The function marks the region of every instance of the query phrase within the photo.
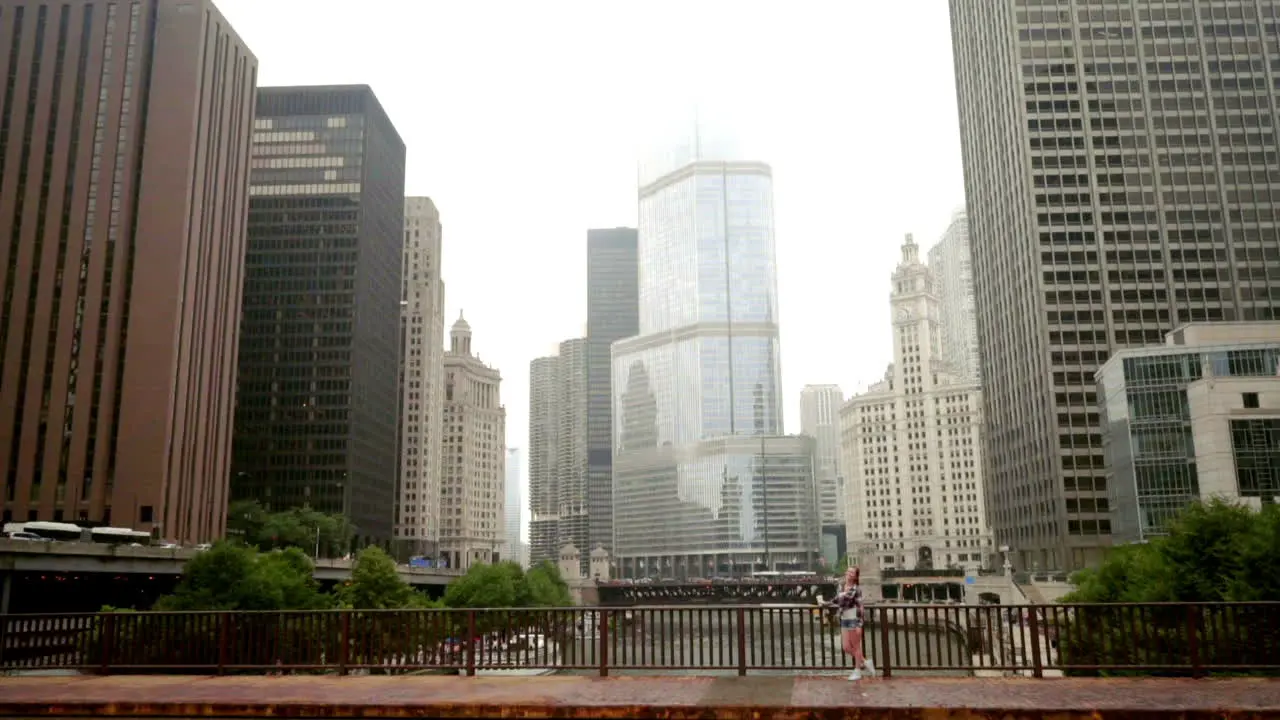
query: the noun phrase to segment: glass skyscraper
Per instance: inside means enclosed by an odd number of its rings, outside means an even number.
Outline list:
[[[614,483],[614,554],[624,575],[697,576],[811,562],[818,540],[810,445],[781,437],[782,419],[771,170],[767,164],[739,159],[733,144],[695,124],[692,133],[672,143],[667,151],[640,165],[638,257],[639,335],[613,343]],[[769,527],[784,524],[797,530],[787,532],[785,546],[770,547]],[[769,493],[789,502],[767,510]],[[735,436],[760,437],[760,442],[724,441]],[[788,471],[770,474],[770,463]]]

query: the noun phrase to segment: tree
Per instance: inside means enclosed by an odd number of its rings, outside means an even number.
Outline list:
[[[241,500],[230,503],[227,510],[227,532],[228,536],[250,545],[256,546],[270,514],[255,500]]]
[[[526,572],[515,562],[505,561],[497,563],[472,566],[465,575],[451,582],[446,591],[443,603],[449,608],[507,608],[566,607],[572,604],[568,587],[556,566],[546,561]]]
[[[1258,600],[1280,600],[1280,507],[1269,505],[1258,512],[1219,499],[1205,503],[1192,503],[1170,524],[1167,535],[1143,544],[1118,547],[1098,569],[1080,571],[1073,579],[1078,589],[1062,599],[1064,603],[1139,602],[1206,602]]]
[[[322,557],[335,557],[345,554],[352,536],[350,525],[343,516],[323,513],[306,506],[270,513],[256,501],[245,500],[232,503],[228,508],[228,534],[262,550],[296,547],[310,554],[318,554]]]
[[[172,594],[160,598],[156,605],[156,610],[292,610],[317,609],[330,606],[326,596],[319,592],[311,562],[299,549],[291,549],[264,554],[238,543],[220,542],[210,550],[197,554],[184,566],[182,578]]]
[[[395,561],[381,549],[375,546],[364,549],[359,555],[353,567],[351,580],[337,588],[336,593],[339,604],[344,607],[354,609],[413,609],[436,607],[440,605],[416,591],[400,577]]]
[[[444,595],[444,604],[451,608],[505,608],[517,606],[517,602],[527,596],[527,586],[523,588],[516,587],[523,583],[523,574],[516,565],[520,581],[510,572],[509,566],[515,563],[475,564],[461,577],[456,579],[449,584]]]
[[[1260,512],[1219,500],[1191,504],[1169,525],[1168,534],[1143,544],[1117,547],[1099,568],[1078,572],[1073,580],[1078,589],[1061,599],[1063,603],[1199,603],[1280,600],[1280,508],[1269,504]],[[1280,633],[1256,606],[1172,605],[1140,607],[1109,605],[1080,605],[1071,610],[1071,621],[1058,632],[1064,664],[1116,666],[1183,664],[1190,655],[1190,632],[1197,634],[1197,652],[1202,664],[1265,664],[1264,649],[1280,642]],[[1249,642],[1243,643],[1219,631],[1218,627],[1241,626],[1250,628]],[[1134,642],[1140,625],[1143,642]]]
[[[572,605],[572,598],[567,584],[563,579],[558,566],[547,561],[544,561],[528,571],[525,577],[529,590],[531,605],[542,607],[568,607]]]

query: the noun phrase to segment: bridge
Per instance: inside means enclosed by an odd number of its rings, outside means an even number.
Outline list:
[[[789,582],[780,580],[758,581],[742,581],[690,582],[662,582],[638,584],[612,583],[599,583],[596,589],[599,605],[609,607],[653,605],[739,604],[794,604],[815,605],[820,597],[830,601],[838,590],[834,580]]]
[[[531,720],[657,718],[672,720],[756,720],[772,718],[976,720],[1015,717],[1027,720],[1125,720],[1136,717],[1224,718],[1275,717],[1280,711],[1280,683],[1243,679],[1189,681],[1174,679],[963,680],[920,678],[851,682],[831,677],[657,677],[602,680],[578,677],[272,677],[131,677],[8,678],[0,681],[0,718],[68,717],[177,718],[185,717],[238,718],[433,718],[453,720],[493,717],[517,717]]]
[[[9,610],[15,577],[35,575],[66,576],[132,576],[144,578],[165,577],[176,579],[187,562],[200,551],[192,548],[169,548],[77,542],[32,542],[0,538],[0,615]],[[399,574],[409,584],[420,587],[443,587],[459,575],[457,571],[399,566]],[[340,582],[349,579],[353,561],[340,559],[320,559],[315,561],[315,578],[322,582]]]

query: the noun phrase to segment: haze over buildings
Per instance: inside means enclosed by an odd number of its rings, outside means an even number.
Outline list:
[[[812,444],[780,436],[782,427],[771,171],[767,164],[740,155],[734,140],[697,119],[640,166],[638,256],[639,335],[613,343],[614,483],[614,555],[623,576],[663,575],[704,576],[812,562],[817,554],[818,527],[812,477]],[[791,503],[768,508],[770,492],[780,496],[785,482],[799,483],[798,492],[811,498],[806,507],[793,492]],[[771,437],[779,456],[774,470],[790,478],[765,476]],[[771,524],[778,523],[777,537],[769,538]],[[784,545],[765,547],[785,535]]]
[[[980,380],[980,358],[978,348],[976,314],[974,299],[970,240],[967,215],[961,211],[956,213],[942,237],[927,253],[928,265],[934,280],[934,290],[939,302],[940,315],[939,319],[942,359],[958,377],[976,382]]]
[[[800,394],[801,433],[815,439],[815,456],[814,461],[815,479],[818,489],[820,523],[825,528],[845,525],[844,477],[841,471],[839,414],[844,398],[842,390],[837,385],[805,385]],[[833,564],[838,561],[838,557],[827,559]]]
[[[502,559],[514,561],[526,566],[528,565],[528,549],[523,537],[522,520],[525,503],[521,485],[521,477],[523,466],[520,448],[508,447],[506,453],[504,487],[504,520],[503,524],[504,544],[502,551]]]

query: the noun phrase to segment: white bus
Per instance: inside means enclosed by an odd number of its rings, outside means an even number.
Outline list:
[[[5,523],[3,530],[6,536],[16,533],[28,533],[48,540],[67,541],[80,541],[85,531],[79,526],[68,523],[36,521],[21,523]]]
[[[125,528],[109,527],[98,527],[91,530],[92,542],[119,545],[148,545],[152,542],[150,533]]]

